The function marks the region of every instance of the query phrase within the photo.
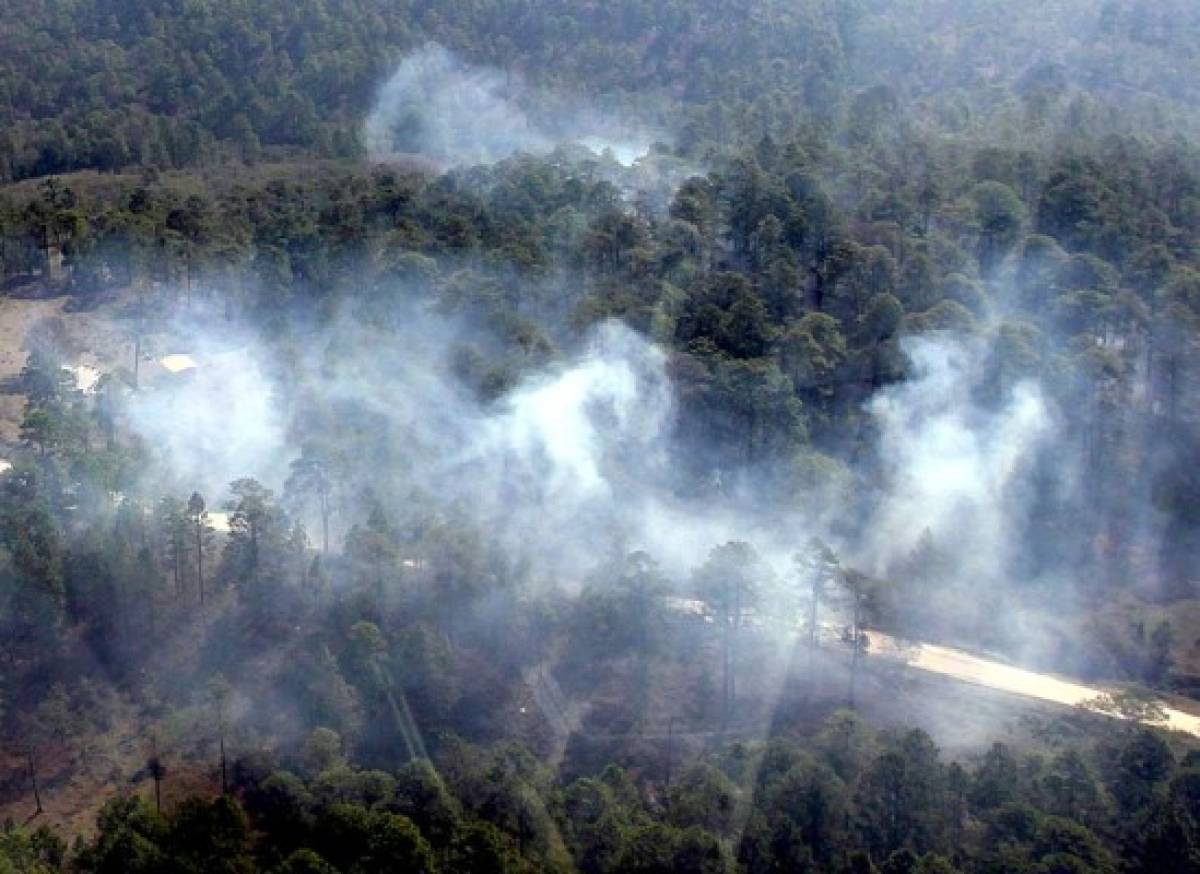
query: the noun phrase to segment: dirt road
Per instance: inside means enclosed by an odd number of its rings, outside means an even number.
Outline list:
[[[1118,718],[1131,718],[1125,714],[1096,706],[1097,702],[1112,694],[1112,690],[1089,686],[1051,675],[1038,673],[940,645],[920,643],[907,643],[878,631],[867,631],[870,653],[901,660],[910,667],[964,682],[1027,698],[1074,707],[1088,707]],[[1200,717],[1162,704],[1163,720],[1146,720],[1165,728],[1200,736]]]

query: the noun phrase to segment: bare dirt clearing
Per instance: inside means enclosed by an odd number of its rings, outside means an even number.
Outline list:
[[[0,299],[0,385],[10,386],[19,374],[25,363],[27,355],[26,340],[32,327],[45,319],[61,315],[67,297],[44,300],[30,300],[4,297]],[[24,396],[7,389],[0,397],[0,441],[16,442],[25,404]]]
[[[127,327],[119,317],[120,296],[113,296],[87,311],[71,305],[75,299],[67,295],[51,296],[0,297],[0,393],[0,443],[15,444],[19,439],[19,431],[25,408],[25,397],[14,389],[15,382],[25,364],[33,339],[38,336],[50,341],[64,353],[82,389],[92,388],[101,374],[129,361],[131,345]]]

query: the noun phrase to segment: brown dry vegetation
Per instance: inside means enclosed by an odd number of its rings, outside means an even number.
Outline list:
[[[25,760],[9,751],[0,750],[0,784],[5,790],[0,795],[0,821],[50,826],[69,839],[94,834],[98,812],[107,801],[124,792],[154,800],[154,785],[146,767],[148,752],[147,739],[152,734],[129,702],[122,700],[107,732],[47,745],[40,753],[38,761],[38,779],[43,811],[38,814]],[[162,803],[165,811],[189,797],[215,795],[220,787],[215,764],[169,758],[167,775],[162,785]]]
[[[13,445],[19,438],[20,424],[24,414],[25,399],[15,388],[14,383],[25,364],[32,343],[38,337],[51,341],[73,363],[91,365],[106,373],[127,362],[131,346],[127,327],[118,316],[122,295],[114,294],[97,303],[94,308],[87,310],[76,309],[73,297],[54,293],[38,284],[21,287],[21,294],[0,297],[0,443]]]

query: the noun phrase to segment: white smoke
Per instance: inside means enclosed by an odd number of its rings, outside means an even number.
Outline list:
[[[1055,437],[1056,427],[1046,399],[1036,382],[1018,383],[998,407],[980,404],[974,397],[985,353],[982,345],[944,339],[917,338],[909,342],[906,349],[913,366],[913,378],[877,394],[867,406],[879,429],[879,442],[886,478],[885,495],[867,524],[862,559],[875,573],[884,574],[911,553],[927,531],[939,548],[951,555],[958,576],[981,583],[998,581],[1010,565],[1025,502],[1012,491],[1041,448]]]
[[[488,421],[476,451],[498,458],[513,458],[542,469],[542,485],[549,498],[577,500],[612,497],[611,468],[616,463],[648,470],[662,461],[661,453],[672,406],[662,352],[619,323],[609,322],[599,328],[586,354],[563,372],[531,381],[512,394],[503,413]]]
[[[281,479],[294,454],[286,439],[287,428],[274,385],[254,347],[235,352],[197,351],[195,357],[200,366],[177,375],[164,373],[148,381],[143,390],[131,396],[127,406],[130,427],[148,444],[154,454],[166,460],[171,473],[179,480],[210,494],[220,494],[230,481],[243,477],[258,477],[268,481]]]
[[[333,524],[334,541],[359,519],[363,505],[351,496],[363,487],[395,500],[397,513],[413,489],[434,498],[436,505],[470,517],[495,545],[530,564],[545,578],[576,580],[611,555],[647,549],[670,572],[683,580],[713,546],[731,539],[749,540],[783,569],[805,532],[776,514],[763,518],[714,494],[682,497],[673,488],[678,460],[673,453],[675,402],[663,350],[618,321],[598,325],[575,353],[546,368],[531,371],[501,399],[483,404],[464,389],[452,366],[455,347],[475,334],[441,316],[415,311],[399,325],[383,331],[347,315],[303,343],[310,354],[283,367],[272,366],[269,347],[248,345],[258,352],[194,353],[199,366],[185,376],[163,379],[130,400],[129,426],[158,451],[170,479],[219,502],[233,478],[255,477],[280,494],[298,450],[295,436],[311,429],[293,419],[309,397],[337,415],[358,416],[346,435],[323,438],[340,445],[364,428],[370,433],[363,447],[380,454],[375,460],[351,459],[360,480]],[[318,519],[304,518],[308,530],[317,530]]]
[[[418,155],[448,166],[491,164],[518,153],[547,154],[561,144],[578,143],[600,154],[607,150],[620,164],[631,165],[650,151],[650,140],[629,135],[627,126],[593,112],[578,110],[555,120],[531,119],[525,107],[550,102],[530,97],[521,80],[498,70],[465,64],[441,46],[430,45],[408,56],[381,89],[365,124],[364,137],[368,152],[378,160],[400,155]]]
[[[715,492],[681,497],[675,490],[674,400],[663,351],[621,323],[605,323],[573,354],[547,369],[531,371],[501,399],[484,405],[464,390],[450,362],[465,329],[430,313],[416,313],[384,332],[348,316],[310,340],[308,359],[290,362],[285,374],[249,354],[196,355],[202,366],[185,378],[139,394],[130,403],[133,430],[159,449],[177,478],[220,495],[232,479],[253,475],[278,492],[298,451],[293,436],[306,430],[291,420],[298,397],[320,398],[328,408],[368,410],[377,430],[371,444],[388,447],[370,472],[370,488],[397,496],[415,488],[472,517],[501,546],[563,576],[574,575],[613,551],[647,550],[683,578],[713,546],[731,539],[750,540],[778,573],[786,575],[791,554],[823,525],[800,509],[783,518],[774,510]],[[841,544],[852,564],[887,578],[928,535],[952,561],[958,578],[984,584],[1004,584],[1030,503],[1019,487],[1037,453],[1057,437],[1050,405],[1036,383],[1018,383],[999,404],[983,404],[974,397],[986,356],[985,344],[919,337],[907,343],[913,377],[876,395],[867,408],[877,425],[883,481],[860,540]],[[355,522],[352,512],[335,524],[335,535]]]

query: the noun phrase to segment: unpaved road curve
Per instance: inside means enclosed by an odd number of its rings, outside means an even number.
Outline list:
[[[1051,675],[1038,673],[981,657],[959,650],[934,644],[908,643],[878,631],[866,631],[870,653],[903,661],[907,666],[964,682],[1027,698],[1068,706],[1096,710],[1094,703],[1102,696],[1113,694],[1111,690],[1088,686]],[[1155,725],[1200,737],[1200,717],[1162,704],[1164,721],[1148,721]],[[1105,714],[1118,718],[1131,718],[1120,713],[1104,710]]]

